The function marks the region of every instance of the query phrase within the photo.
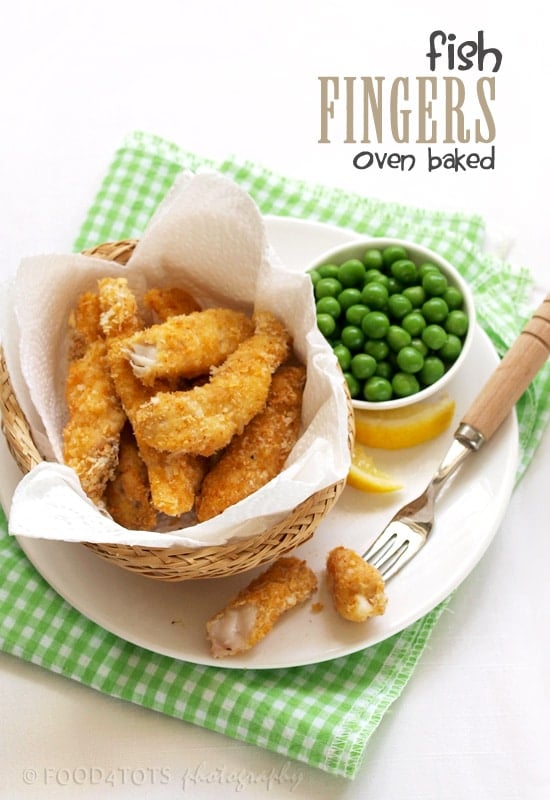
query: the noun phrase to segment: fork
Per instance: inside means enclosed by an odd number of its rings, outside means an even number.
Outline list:
[[[452,443],[423,493],[400,509],[363,555],[364,559],[377,568],[386,581],[395,574],[425,545],[434,525],[434,508],[436,499],[443,487],[459,469],[467,458],[487,443],[505,420],[517,401],[545,363],[550,353],[550,293],[537,309],[472,403],[455,431]]]

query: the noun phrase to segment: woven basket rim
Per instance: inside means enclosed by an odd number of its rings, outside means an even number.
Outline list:
[[[101,557],[119,566],[149,577],[165,580],[180,580],[209,577],[222,577],[251,569],[289,552],[310,538],[319,524],[334,505],[347,482],[343,479],[314,493],[268,529],[244,538],[234,538],[225,544],[204,546],[194,548],[179,546],[166,548],[104,543],[81,543]],[[32,436],[31,429],[13,391],[3,349],[0,343],[0,407],[3,431],[11,454],[23,474],[44,460]],[[126,264],[138,240],[127,239],[116,242],[106,242],[83,251],[83,255],[96,256],[122,264]],[[348,404],[348,445],[351,451],[354,435],[354,417],[350,394],[346,392]]]

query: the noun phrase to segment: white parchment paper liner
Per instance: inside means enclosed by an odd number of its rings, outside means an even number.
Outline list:
[[[2,342],[13,388],[42,453],[49,459],[24,476],[14,492],[9,518],[9,532],[14,535],[75,541],[104,542],[157,547],[211,545],[261,532],[280,520],[312,494],[345,477],[349,468],[346,396],[335,357],[316,326],[309,276],[285,269],[268,245],[262,218],[253,200],[232,181],[212,171],[196,174],[182,173],[170,193],[159,207],[126,267],[81,255],[49,255],[24,258],[9,289],[3,321]],[[86,497],[73,470],[62,464],[62,431],[65,420],[66,333],[68,316],[79,293],[95,288],[98,277],[125,275],[139,297],[150,286],[179,285],[189,289],[204,306],[224,305],[251,312],[253,308],[272,310],[291,331],[297,356],[308,366],[303,408],[303,431],[281,474],[257,492],[211,520],[165,533],[127,530],[102,513]]]

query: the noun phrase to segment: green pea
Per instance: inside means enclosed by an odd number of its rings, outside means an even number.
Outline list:
[[[374,248],[366,251],[364,255],[363,260],[366,269],[374,268],[380,270],[383,268],[384,264],[382,252],[378,249]]]
[[[336,328],[336,322],[333,316],[326,313],[317,314],[317,325],[322,334],[327,338],[328,338],[335,332]]]
[[[445,276],[440,271],[432,270],[427,272],[422,278],[422,286],[429,297],[442,296],[448,287],[448,282]]]
[[[420,389],[420,385],[415,375],[403,372],[396,372],[391,381],[394,394],[398,397],[405,397],[417,393]]]
[[[339,266],[335,264],[329,263],[331,264],[325,264],[317,267],[316,270],[322,278],[331,277],[337,277],[339,270]]]
[[[431,385],[441,378],[445,372],[445,367],[442,361],[438,357],[430,356],[425,359],[423,367],[419,375],[421,381],[424,386],[428,386]]]
[[[417,266],[409,259],[405,258],[392,262],[390,268],[391,274],[404,285],[412,285],[417,281],[418,277]]]
[[[400,320],[408,314],[412,309],[412,304],[410,300],[402,294],[393,294],[388,299],[387,303],[389,312],[395,319]]]
[[[388,276],[387,276],[380,270],[375,268],[371,268],[366,271],[365,276],[364,283],[365,285],[372,282],[376,282],[386,284],[388,280]]]
[[[405,373],[416,373],[420,371],[424,364],[424,359],[420,352],[415,348],[409,345],[402,348],[397,354],[397,363],[401,371]]]
[[[323,296],[316,302],[316,310],[317,314],[328,314],[336,319],[338,319],[341,313],[341,305],[335,297],[331,296]]]
[[[457,288],[453,286],[449,286],[443,295],[443,298],[447,304],[450,310],[454,310],[461,309],[463,305],[463,296],[461,291]]]
[[[452,310],[448,315],[445,324],[445,328],[448,333],[453,334],[462,338],[466,333],[468,328],[468,317],[462,310]]]
[[[420,308],[426,299],[426,293],[421,285],[415,285],[411,286],[407,286],[402,290],[402,294],[410,301],[413,308]]]
[[[352,358],[350,350],[344,344],[340,343],[335,345],[333,348],[334,355],[335,354],[341,368],[344,372],[349,371],[351,363],[351,358]]]
[[[370,355],[378,362],[383,361],[387,356],[389,352],[389,347],[386,341],[382,339],[370,339],[365,342],[364,348],[364,352]]]
[[[329,296],[337,297],[342,291],[342,284],[336,278],[330,277],[322,277],[315,286],[315,296],[318,300],[322,297]]]
[[[385,285],[379,281],[372,281],[366,284],[362,290],[361,297],[362,302],[374,310],[381,310],[385,308],[388,302],[388,291]]]
[[[363,396],[367,401],[378,402],[391,399],[393,393],[392,386],[389,380],[379,376],[372,376],[365,382],[363,390]]]
[[[429,354],[429,349],[426,345],[421,338],[413,337],[410,342],[411,346],[416,348],[422,355],[424,358]]]
[[[443,360],[449,362],[454,362],[460,354],[462,350],[462,342],[460,338],[453,334],[449,334],[446,343],[439,349],[438,353]]]
[[[355,304],[359,303],[361,300],[361,292],[358,288],[354,287],[349,287],[344,289],[338,296],[337,298],[343,311],[345,311],[350,307]]]
[[[392,276],[388,276],[387,285],[389,295],[397,294],[402,292],[404,287],[402,283]]]
[[[427,272],[432,271],[439,271],[439,268],[434,264],[430,262],[426,262],[418,267],[418,274],[421,280]]]
[[[412,336],[419,336],[427,324],[421,312],[417,311],[410,311],[401,321],[401,326]]]
[[[411,343],[411,335],[403,328],[397,325],[391,325],[386,335],[386,341],[389,347],[392,351],[397,352]]]
[[[312,269],[310,270],[309,270],[308,274],[312,282],[313,286],[315,286],[319,279],[322,277],[318,269]]]
[[[366,270],[363,262],[358,259],[350,259],[346,261],[339,267],[337,277],[338,279],[344,287],[350,287],[363,285]]]
[[[447,340],[447,332],[440,326],[436,324],[430,324],[423,330],[421,336],[422,340],[427,347],[432,350],[438,350],[443,347]]]
[[[363,318],[370,310],[366,305],[359,303],[353,305],[346,309],[345,314],[345,318],[348,323],[356,326],[360,326]]]
[[[389,329],[390,325],[387,315],[380,311],[370,311],[362,318],[361,327],[364,334],[370,338],[377,339],[381,339],[385,337]]]
[[[402,246],[396,245],[389,245],[383,249],[382,254],[384,265],[387,267],[394,263],[396,261],[402,259],[407,259],[408,257],[407,251]]]
[[[341,332],[341,342],[352,351],[356,352],[362,350],[365,342],[365,335],[360,327],[352,325],[346,325]]]
[[[360,395],[361,389],[361,383],[355,378],[351,372],[344,372],[344,377],[348,386],[349,391],[351,398],[356,398]]]
[[[377,365],[375,372],[376,376],[382,377],[390,381],[394,373],[394,369],[392,365],[387,361],[379,361]]]
[[[428,323],[438,323],[442,322],[447,318],[449,311],[448,307],[442,297],[432,297],[425,302],[422,306],[422,312],[424,317]]]
[[[358,353],[351,359],[351,373],[359,380],[365,380],[375,374],[377,364],[376,360],[371,356],[365,353]]]

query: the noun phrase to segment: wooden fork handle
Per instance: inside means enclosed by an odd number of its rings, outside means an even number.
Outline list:
[[[517,401],[530,384],[535,376],[545,363],[550,353],[550,293],[537,309],[480,392],[462,419],[462,424],[471,426],[482,434],[484,441],[488,441],[506,418]]]

